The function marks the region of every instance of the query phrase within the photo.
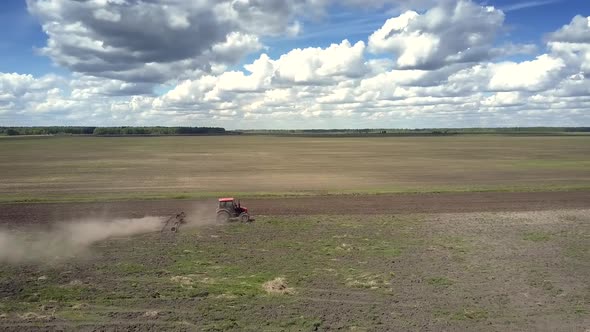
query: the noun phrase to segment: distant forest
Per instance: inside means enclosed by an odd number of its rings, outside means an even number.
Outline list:
[[[514,135],[560,135],[583,134],[590,134],[590,127],[512,127],[510,128],[436,128],[414,129],[339,129],[325,130],[319,129],[297,130],[247,130],[241,131],[242,134],[249,135],[267,135],[290,136],[441,136],[456,135],[479,134]]]
[[[0,136],[52,135],[125,136],[163,136],[186,135],[262,135],[285,136],[321,136],[332,137],[343,136],[347,137],[364,136],[440,136],[476,134],[519,135],[565,135],[590,134],[590,127],[522,127],[500,128],[440,128],[418,129],[326,129],[288,130],[240,130],[230,131],[217,127],[112,127],[58,126],[48,126],[46,127],[0,127]]]
[[[80,127],[58,126],[50,126],[48,127],[0,127],[0,135],[14,136],[27,135],[83,135],[106,136],[144,136],[191,135],[222,135],[227,133],[224,128],[208,127]]]

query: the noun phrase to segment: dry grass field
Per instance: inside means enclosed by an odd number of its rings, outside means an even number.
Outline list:
[[[142,137],[138,138],[52,137],[0,138],[0,201],[58,201],[212,197],[220,193],[239,193],[243,196],[270,195],[276,196],[321,194],[471,191],[526,191],[580,189],[590,188],[590,137],[519,137],[497,136],[410,137],[356,138],[336,138],[249,136],[244,137],[227,136],[223,137]]]

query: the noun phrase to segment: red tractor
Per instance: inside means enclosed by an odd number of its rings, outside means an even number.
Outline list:
[[[216,212],[217,217],[215,218],[219,222],[226,222],[233,221],[248,222],[255,221],[250,216],[246,207],[241,206],[239,200],[237,201],[233,198],[219,198],[219,205]]]

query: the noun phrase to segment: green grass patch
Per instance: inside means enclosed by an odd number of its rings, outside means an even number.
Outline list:
[[[30,302],[38,302],[55,301],[66,302],[77,301],[86,296],[89,295],[89,289],[84,287],[76,286],[45,285],[41,285],[28,288],[19,296],[23,301]]]
[[[574,313],[577,315],[584,315],[588,314],[588,310],[587,306],[582,305],[580,304],[581,305],[576,305],[574,308]]]
[[[552,234],[546,232],[536,231],[534,232],[530,232],[526,233],[523,237],[524,240],[535,242],[545,242],[550,240],[552,236]]]
[[[164,269],[167,271],[167,278],[172,279],[168,283],[174,286],[170,292],[179,294],[185,297],[197,297],[204,292],[214,295],[219,295],[226,294],[240,296],[251,296],[263,294],[262,284],[272,278],[274,274],[269,271],[260,272],[258,268],[254,266],[244,266],[240,264],[230,265],[221,263],[218,258],[212,258],[208,259],[207,255],[214,255],[218,254],[217,249],[213,252],[205,252],[194,247],[189,250],[182,246],[175,250],[173,254],[176,258],[173,263]],[[234,248],[227,248],[228,252],[236,249]],[[172,278],[178,279],[176,282]],[[172,296],[175,294],[168,294]]]
[[[107,320],[104,317],[95,312],[87,310],[77,310],[69,309],[67,310],[60,310],[55,313],[56,318],[66,320],[71,322],[75,322],[86,323],[90,322],[94,323]]]
[[[10,300],[5,300],[1,302],[0,303],[0,314],[3,313],[7,313],[22,312],[31,311],[37,309],[38,309],[39,305],[38,303],[32,303],[20,301]]]
[[[446,250],[453,254],[454,258],[459,259],[464,259],[467,254],[471,251],[471,246],[469,242],[465,238],[457,236],[440,236],[433,239],[433,243],[437,246]]]
[[[129,263],[123,262],[114,265],[113,270],[114,270],[124,275],[142,274],[148,271],[147,270],[145,266],[145,265],[137,263]]]
[[[487,319],[489,315],[487,311],[481,308],[464,308],[451,314],[450,319],[459,321],[472,320],[478,321]]]
[[[586,262],[590,261],[590,244],[589,246],[590,241],[582,239],[580,241],[567,244],[564,250],[564,254],[566,257],[575,259]]]
[[[454,281],[451,280],[445,277],[433,277],[435,278],[431,278],[427,279],[428,284],[437,287],[446,287],[450,286],[454,284]]]
[[[191,283],[181,284],[172,281],[168,285],[162,284],[158,289],[156,297],[162,299],[179,299],[202,298],[219,296],[234,297],[252,297],[264,294],[262,287],[263,282],[261,278],[254,277],[232,280],[229,278],[215,279],[207,277],[203,278],[196,278],[192,279]]]
[[[400,256],[402,252],[402,248],[399,247],[399,244],[393,241],[380,241],[382,242],[374,243],[368,246],[363,250],[369,255],[377,255],[385,259]]]
[[[281,198],[313,197],[340,196],[361,196],[394,195],[443,193],[449,193],[522,192],[541,192],[590,191],[590,185],[552,185],[540,184],[538,185],[508,186],[504,185],[496,186],[437,186],[414,188],[404,188],[328,191],[324,190],[310,191],[296,191],[256,192],[187,192],[183,193],[157,192],[101,193],[96,192],[75,194],[64,193],[56,194],[49,193],[45,194],[19,194],[5,193],[0,196],[0,204],[7,204],[20,203],[24,204],[45,203],[72,203],[77,202],[81,203],[131,201],[170,200],[188,200],[224,197],[239,197],[244,199],[253,198],[264,198],[268,199]]]

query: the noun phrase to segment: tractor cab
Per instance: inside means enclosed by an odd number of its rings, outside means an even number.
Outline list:
[[[218,201],[219,203],[217,211],[217,220],[220,221],[225,222],[233,220],[238,220],[244,222],[253,221],[253,219],[249,216],[247,207],[242,207],[239,201],[232,198],[220,198]]]
[[[234,198],[220,198],[219,201],[219,207],[217,208],[231,211],[237,210],[236,209],[239,205],[239,201],[236,205]]]

